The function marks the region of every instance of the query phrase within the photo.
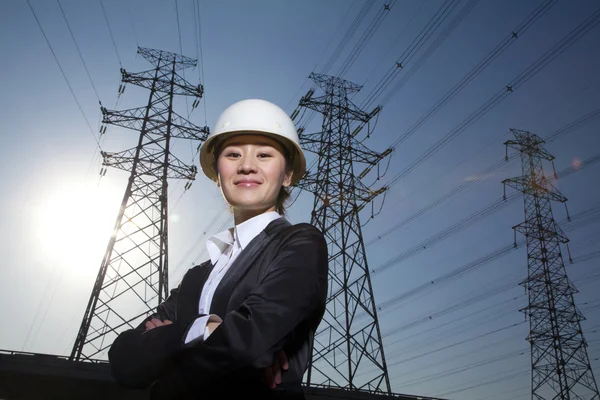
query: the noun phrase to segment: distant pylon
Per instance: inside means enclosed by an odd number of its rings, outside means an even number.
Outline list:
[[[565,244],[569,241],[555,221],[552,211],[551,200],[564,203],[568,200],[554,187],[544,174],[542,160],[553,161],[554,157],[541,146],[545,142],[536,135],[526,131],[511,129],[516,139],[505,142],[505,146],[514,148],[520,152],[522,165],[522,176],[504,180],[503,183],[524,193],[525,213],[525,221],[512,229],[525,235],[528,255],[528,278],[522,283],[528,292],[529,298],[529,305],[522,310],[529,317],[530,331],[528,339],[531,349],[532,373],[532,399],[575,399],[598,400],[600,397],[587,352],[587,344],[584,338],[580,322],[584,319],[574,302],[574,294],[578,292],[567,276],[560,244]]]
[[[359,212],[378,195],[384,192],[385,188],[373,190],[362,183],[361,179],[386,156],[392,151],[377,153],[368,149],[355,138],[357,131],[379,112],[379,107],[370,113],[362,112],[348,98],[348,94],[360,90],[360,86],[336,77],[312,73],[309,77],[326,92],[320,97],[313,97],[314,90],[310,90],[300,101],[299,106],[319,112],[323,115],[322,132],[301,135],[301,143],[305,149],[317,154],[318,160],[315,172],[310,172],[298,186],[314,194],[314,205],[310,222],[322,230],[329,245],[329,289],[326,312],[315,338],[312,356],[306,376],[306,384],[310,386],[331,387],[382,393],[391,393],[383,346],[359,218]],[[354,168],[361,163],[367,167],[359,176],[355,175]],[[291,116],[295,119],[299,112],[298,108]],[[351,123],[357,124],[357,128],[351,131]]]
[[[193,108],[197,106],[203,94],[203,85],[194,86],[185,81],[176,71],[196,66],[197,61],[174,53],[143,48],[138,48],[138,52],[156,68],[138,73],[130,73],[121,68],[122,83],[119,89],[119,96],[123,93],[127,82],[150,90],[148,104],[142,107],[113,112],[101,106],[104,124],[113,124],[140,132],[137,146],[118,153],[102,152],[104,166],[101,175],[105,173],[108,166],[131,172],[113,231],[111,236],[70,356],[70,360],[87,360],[101,358],[121,331],[135,326],[168,295],[168,178],[189,180],[184,188],[188,190],[197,172],[197,167],[184,164],[171,153],[172,140],[176,138],[199,140],[202,144],[209,132],[208,128],[196,126],[173,111],[174,95],[194,96]],[[102,125],[101,133],[106,132],[106,125]]]

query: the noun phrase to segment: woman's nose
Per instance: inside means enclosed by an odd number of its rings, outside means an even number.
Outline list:
[[[245,173],[256,172],[256,166],[254,158],[248,155],[245,155],[241,157],[240,162],[238,166],[238,172],[241,173]]]

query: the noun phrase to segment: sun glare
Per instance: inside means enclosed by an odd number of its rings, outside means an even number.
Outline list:
[[[90,268],[97,269],[113,229],[121,198],[123,189],[112,188],[107,185],[65,183],[50,190],[46,193],[41,193],[35,215],[34,222],[39,255],[48,261],[56,262],[68,271],[75,272]]]

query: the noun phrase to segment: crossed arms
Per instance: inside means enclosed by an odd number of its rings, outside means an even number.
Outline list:
[[[275,364],[277,355],[285,346],[293,341],[296,327],[324,305],[327,286],[327,247],[322,234],[314,228],[301,229],[284,244],[262,280],[250,293],[240,307],[227,313],[222,322],[205,341],[199,342],[190,347],[185,347],[183,341],[186,328],[192,321],[174,320],[168,310],[173,310],[176,303],[177,289],[173,290],[166,302],[158,307],[154,319],[174,321],[148,330],[145,325],[151,318],[147,319],[138,327],[121,333],[114,342],[109,352],[109,359],[113,376],[123,386],[134,388],[144,388],[156,381],[175,379],[190,389],[242,368],[262,369]]]

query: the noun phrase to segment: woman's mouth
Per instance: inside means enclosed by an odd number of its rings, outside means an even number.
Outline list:
[[[235,183],[236,186],[245,187],[254,187],[259,185],[260,184],[258,181],[254,180],[243,180]]]

